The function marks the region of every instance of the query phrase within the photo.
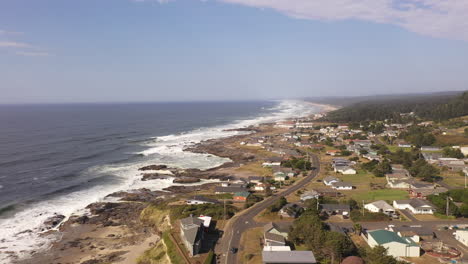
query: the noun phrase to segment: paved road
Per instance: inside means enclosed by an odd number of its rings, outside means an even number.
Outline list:
[[[291,186],[287,189],[264,200],[256,204],[250,208],[233,217],[228,223],[223,236],[220,240],[219,244],[216,245],[215,250],[217,255],[221,256],[220,262],[226,264],[232,264],[237,263],[237,253],[234,254],[230,252],[230,248],[239,248],[240,240],[242,233],[248,229],[262,226],[263,224],[256,223],[253,218],[266,208],[274,204],[280,197],[289,195],[304,187],[307,184],[320,172],[320,163],[318,158],[316,155],[312,155],[310,159],[313,165],[316,169],[311,172],[308,176],[296,184]]]

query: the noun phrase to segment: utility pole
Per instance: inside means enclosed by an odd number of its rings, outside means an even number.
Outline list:
[[[223,199],[224,209],[224,213],[223,217],[224,221],[224,226],[226,223],[226,199]]]
[[[365,213],[364,208],[364,200],[362,200],[362,215],[364,216]]]
[[[446,201],[446,216],[449,216],[449,196],[447,196]]]
[[[465,175],[465,190],[467,187],[467,180],[468,172],[464,173]]]

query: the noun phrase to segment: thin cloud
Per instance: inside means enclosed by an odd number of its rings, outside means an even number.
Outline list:
[[[20,51],[15,53],[18,55],[25,56],[37,57],[41,57],[50,56],[50,54],[46,52],[28,52]]]
[[[22,42],[10,41],[0,41],[0,47],[15,48],[29,48],[33,47],[33,46],[27,43]]]
[[[378,23],[395,25],[403,28],[409,31],[423,35],[440,38],[454,39],[468,41],[468,0],[213,0],[220,2],[243,5],[251,7],[272,9],[289,16],[300,19],[306,19],[324,21],[357,20],[368,21]],[[166,3],[174,0],[133,0],[136,1],[156,1],[160,3]],[[204,2],[207,0],[199,0]]]
[[[468,41],[468,1],[464,0],[217,0],[222,2],[260,8],[269,8],[295,18],[328,21],[351,20],[351,19],[396,25],[416,33],[434,37],[455,39]]]
[[[0,28],[0,35],[21,35],[24,33],[22,32],[12,31],[2,30]]]

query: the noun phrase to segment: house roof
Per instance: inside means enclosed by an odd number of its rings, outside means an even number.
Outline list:
[[[431,236],[433,235],[433,231],[429,228],[427,228],[420,226],[419,227],[415,226],[397,226],[399,227],[394,227],[391,229],[395,232],[400,232],[403,234],[408,234],[408,232],[412,232],[417,235],[422,236]]]
[[[249,181],[263,181],[264,178],[260,176],[252,176],[248,177]]]
[[[291,223],[280,223],[282,224],[277,223],[269,222],[271,223],[267,223],[264,227],[264,232],[268,232],[273,229],[275,229],[279,231],[280,232],[288,232],[291,225]]]
[[[336,182],[332,184],[333,186],[337,188],[342,187],[353,187],[352,183],[346,182]]]
[[[397,233],[390,231],[381,229],[381,230],[368,231],[368,235],[370,236],[380,245],[386,244],[392,242],[396,242],[404,244],[418,246],[411,239],[405,238],[407,239],[400,237]]]
[[[192,200],[195,201],[200,201],[210,203],[219,203],[219,201],[215,199],[208,198],[203,196],[194,196],[190,198],[189,197],[188,201]]]
[[[191,216],[186,218],[180,219],[181,224],[185,227],[186,226],[194,225],[199,226],[205,222],[197,217],[195,217]]]
[[[247,191],[247,189],[243,187],[234,187],[230,186],[228,187],[216,186],[215,188],[215,192],[230,193],[240,192]]]
[[[342,264],[364,264],[364,260],[363,262],[362,258],[355,256],[348,256],[350,257],[346,257],[341,263]]]
[[[380,200],[367,204],[368,205],[372,204],[373,205],[378,208],[384,210],[382,211],[386,211],[393,210],[394,212],[394,208],[386,202],[382,200]]]
[[[336,181],[340,181],[339,179],[333,176],[329,176],[325,177],[323,181],[326,182]]]
[[[281,243],[284,244],[285,242],[285,238],[281,235],[273,233],[267,232],[265,232],[264,235],[265,239],[268,240]]]
[[[308,191],[304,193],[301,195],[301,199],[308,197],[311,197],[320,196],[320,193],[314,190],[310,190],[312,191]]]
[[[341,210],[342,211],[350,211],[350,206],[345,204],[321,204],[322,209],[324,210],[337,211]]]
[[[396,200],[395,202],[398,204],[408,204],[414,208],[420,208],[425,207],[423,208],[431,207],[429,208],[434,208],[436,207],[429,202],[425,200],[417,199],[411,199],[409,200]]]
[[[301,263],[316,263],[316,260],[314,255],[312,251],[262,251],[262,256],[264,264],[265,263],[288,263],[292,264]]]
[[[189,243],[193,245],[199,238],[199,228],[195,227],[190,227],[192,228],[184,229],[183,235],[184,233],[185,238]]]
[[[234,193],[234,195],[232,196],[237,197],[244,197],[246,198],[250,196],[250,193],[246,191],[241,191],[243,192],[238,192]]]

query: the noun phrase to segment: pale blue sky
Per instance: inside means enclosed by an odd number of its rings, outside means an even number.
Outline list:
[[[311,96],[354,95],[463,90],[468,88],[468,1],[450,0],[358,0],[206,0],[143,1],[123,0],[2,0],[0,6],[0,103],[91,102],[271,99]]]

